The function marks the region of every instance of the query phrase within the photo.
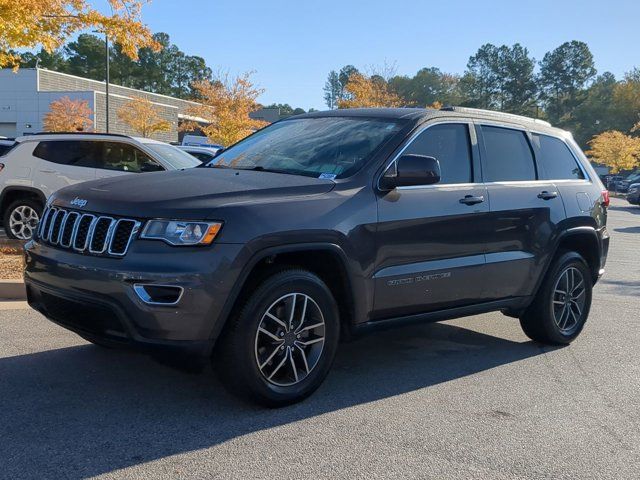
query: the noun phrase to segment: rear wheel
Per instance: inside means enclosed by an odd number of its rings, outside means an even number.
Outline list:
[[[574,340],[581,332],[589,314],[592,296],[592,280],[591,273],[584,259],[578,254],[574,252],[566,252],[558,256],[551,267],[533,302],[519,320],[526,335],[533,340],[548,344],[567,344]]]
[[[291,404],[304,399],[319,387],[329,371],[337,349],[339,334],[339,321],[337,305],[328,287],[313,273],[303,270],[287,270],[273,275],[263,282],[253,294],[219,340],[219,354],[215,365],[226,387],[236,393],[268,406],[275,407]]]
[[[36,200],[28,198],[24,198],[12,202],[5,211],[3,217],[3,223],[6,233],[9,238],[23,240],[30,240],[35,232],[41,217],[43,209],[42,205]]]

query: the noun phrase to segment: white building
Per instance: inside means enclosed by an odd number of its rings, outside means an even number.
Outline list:
[[[43,117],[49,110],[50,103],[67,95],[73,100],[79,99],[87,101],[93,113],[93,128],[97,131],[105,131],[106,119],[105,82],[98,81],[38,68],[23,68],[14,73],[11,69],[0,69],[0,136],[14,137],[43,131]],[[110,84],[109,105],[109,132],[133,135],[138,135],[118,119],[117,110],[134,97],[146,97],[153,103],[162,117],[170,122],[172,130],[153,135],[157,140],[170,141],[178,141],[178,125],[183,120],[199,120],[188,116],[187,109],[196,103],[164,95],[156,94]]]

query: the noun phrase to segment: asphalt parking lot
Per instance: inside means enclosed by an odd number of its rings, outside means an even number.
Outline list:
[[[591,316],[581,337],[569,348],[547,348],[528,341],[516,321],[495,313],[435,324],[408,327],[369,336],[341,346],[333,371],[316,395],[301,404],[278,410],[266,410],[242,403],[225,393],[210,373],[188,374],[166,367],[138,354],[103,350],[46,321],[41,315],[26,309],[0,310],[0,478],[208,478],[567,478],[639,478],[640,466],[640,210],[614,198],[608,221],[613,240],[605,278],[596,286]]]

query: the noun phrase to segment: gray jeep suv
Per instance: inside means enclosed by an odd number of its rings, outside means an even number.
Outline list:
[[[299,401],[317,389],[330,369],[340,338],[378,327],[410,321],[434,321],[498,310],[519,320],[527,336],[541,343],[568,344],[580,334],[589,313],[592,287],[603,272],[609,243],[606,227],[608,193],[570,135],[543,122],[511,115],[461,108],[439,110],[409,109],[342,110],[291,117],[259,131],[226,150],[201,168],[93,181],[59,190],[50,198],[35,239],[27,245],[25,278],[30,305],[53,321],[104,347],[135,346],[150,352],[185,352],[212,359],[226,386],[265,405],[277,406]]]

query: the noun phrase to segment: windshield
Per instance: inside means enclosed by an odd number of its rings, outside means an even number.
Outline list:
[[[189,154],[171,145],[167,144],[145,143],[145,146],[154,152],[165,162],[175,169],[191,168],[200,165],[200,161]]]
[[[398,121],[339,117],[321,117],[288,120],[276,123],[254,134],[223,152],[207,165],[211,167],[260,170],[327,178],[344,178],[354,173],[361,168],[375,150],[398,132],[402,125]]]

